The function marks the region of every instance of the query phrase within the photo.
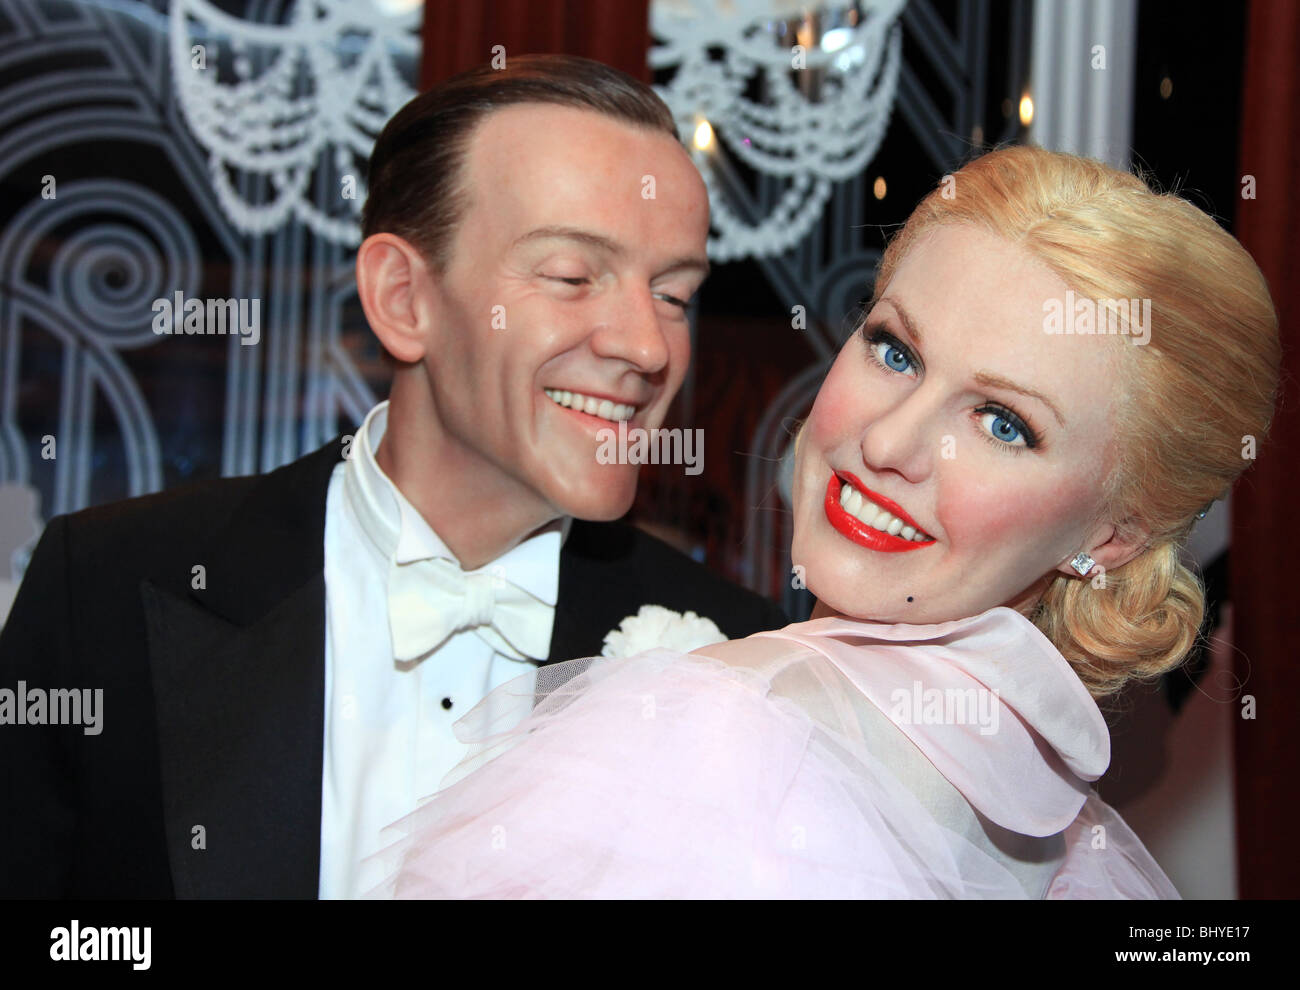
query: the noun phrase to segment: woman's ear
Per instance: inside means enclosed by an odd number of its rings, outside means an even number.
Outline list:
[[[430,336],[435,322],[436,290],[435,279],[422,254],[409,241],[390,233],[379,233],[366,238],[359,247],[356,259],[356,279],[360,301],[370,327],[385,349],[399,362],[412,363],[421,361],[430,348]]]
[[[1083,550],[1107,571],[1112,571],[1138,556],[1149,547],[1150,533],[1133,521],[1125,525],[1107,524],[1092,533],[1089,540],[1090,546],[1081,546],[1077,550]],[[1059,572],[1077,577],[1078,573],[1069,562],[1074,556],[1074,551],[1067,560],[1058,566]]]

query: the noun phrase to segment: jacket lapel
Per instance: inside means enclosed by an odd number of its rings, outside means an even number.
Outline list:
[[[198,561],[205,566],[204,588],[192,589],[189,575],[157,575],[141,584],[157,713],[167,849],[177,898],[312,898],[318,893],[324,717],[325,588],[323,573],[325,504],[329,478],[343,451],[341,436],[309,455],[256,480]]]
[[[637,589],[629,584],[629,577],[636,574],[638,563],[626,528],[574,519],[561,553],[557,603],[549,657],[538,666],[575,658],[601,655],[605,635],[640,604],[632,604]]]

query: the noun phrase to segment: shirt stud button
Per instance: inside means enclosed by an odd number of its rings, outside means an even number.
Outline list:
[[[444,697],[441,702],[443,709],[451,709],[453,705],[452,699]]]

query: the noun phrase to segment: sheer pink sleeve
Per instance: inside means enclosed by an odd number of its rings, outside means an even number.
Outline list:
[[[1048,889],[1047,899],[1181,899],[1178,891],[1138,837],[1119,815],[1094,792],[1088,798],[1075,822],[1066,832],[1067,850],[1065,859]]]

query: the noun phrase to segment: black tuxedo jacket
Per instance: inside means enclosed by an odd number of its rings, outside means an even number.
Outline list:
[[[102,688],[101,732],[87,736],[83,726],[0,725],[0,897],[314,897],[318,894],[324,718],[325,589],[323,537],[328,480],[343,450],[341,438],[267,475],[206,482],[53,518],[41,538],[0,639],[0,688]],[[561,553],[558,601],[548,662],[601,653],[603,636],[645,603],[711,617],[732,639],[786,624],[787,617],[770,601],[717,578],[687,556],[629,526],[575,521]],[[193,590],[193,567],[206,568],[206,588]]]

